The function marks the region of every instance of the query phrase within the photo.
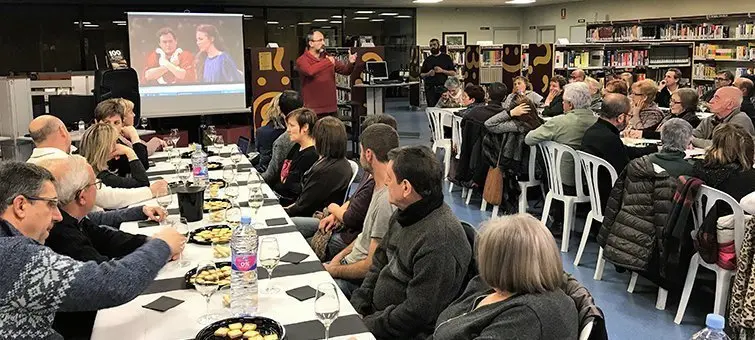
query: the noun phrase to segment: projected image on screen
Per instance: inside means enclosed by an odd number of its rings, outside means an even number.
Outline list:
[[[158,116],[192,114],[208,114],[243,110],[245,106],[245,88],[244,81],[242,16],[235,14],[153,13],[128,13],[128,18],[131,64],[139,75],[139,87],[142,104],[142,114],[148,116]]]

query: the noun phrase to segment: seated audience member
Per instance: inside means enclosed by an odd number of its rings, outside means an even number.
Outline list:
[[[570,146],[578,150],[581,146],[585,131],[598,121],[590,107],[591,97],[588,85],[583,82],[576,82],[565,86],[564,97],[564,108],[565,114],[552,118],[536,129],[529,132],[525,138],[525,144],[532,146],[544,141],[552,141]],[[561,171],[565,195],[576,195],[574,159],[569,155],[565,155],[562,160]],[[560,230],[557,225],[563,220],[563,204],[555,200],[551,209],[553,218],[556,224],[552,226],[553,230]]]
[[[603,89],[602,93],[604,96],[609,93],[614,93],[621,94],[627,97],[628,91],[627,82],[622,79],[615,79],[606,83]]]
[[[149,239],[143,235],[134,235],[117,230],[122,222],[150,219],[159,222],[166,216],[162,208],[141,206],[106,212],[91,212],[94,207],[99,183],[91,167],[83,157],[75,155],[65,158],[44,160],[39,165],[50,171],[55,179],[55,188],[58,195],[59,205],[62,220],[53,226],[44,244],[57,253],[84,262],[88,261],[105,262],[126,256],[142,246]],[[65,338],[90,338],[96,312],[63,313],[58,312],[52,327]]]
[[[81,140],[80,149],[80,154],[85,157],[93,168],[97,173],[97,178],[105,184],[109,186],[121,188],[132,188],[145,187],[149,186],[149,180],[147,176],[146,171],[133,149],[117,142],[118,136],[116,129],[113,126],[106,123],[96,123],[89,127],[84,133]],[[124,156],[129,160],[130,172],[130,177],[122,177],[108,169],[108,161],[118,156]]]
[[[738,201],[755,190],[755,169],[753,169],[753,155],[755,151],[752,136],[740,126],[729,124],[722,124],[715,127],[711,146],[707,149],[703,160],[695,162],[693,167],[692,176],[703,180],[706,185],[720,190],[728,194]],[[730,208],[728,211],[723,213],[719,211],[719,216],[731,214]]]
[[[680,88],[680,83],[682,76],[682,72],[677,68],[670,68],[665,74],[664,80],[661,82],[659,91],[655,99],[656,104],[660,107],[671,107],[670,103],[672,94]]]
[[[440,108],[457,108],[463,106],[463,94],[462,85],[458,78],[454,77],[448,77],[444,85],[447,91],[442,94],[436,106]]]
[[[318,116],[312,110],[305,108],[301,108],[291,112],[286,118],[287,122],[287,131],[291,140],[294,144],[283,161],[280,170],[273,176],[264,178],[266,182],[276,193],[279,196],[281,205],[287,206],[293,203],[299,196],[301,192],[302,177],[312,166],[318,159],[318,155],[315,146],[315,141],[311,133]]]
[[[654,139],[659,139],[662,126],[670,119],[675,118],[680,118],[688,122],[694,129],[700,124],[700,120],[696,114],[698,103],[698,96],[696,90],[689,88],[680,88],[671,94],[670,105],[670,113],[665,116],[655,131],[644,131],[642,135],[643,138]]]
[[[427,339],[438,340],[474,339],[522,339],[535,340],[566,339],[577,340],[579,332],[579,315],[574,301],[561,288],[565,281],[559,250],[551,235],[537,219],[526,213],[494,218],[482,223],[482,231],[476,243],[479,275],[471,280],[462,295],[440,314],[433,335]]]
[[[465,118],[470,111],[485,106],[485,92],[483,88],[478,85],[471,85],[465,87],[463,91],[462,102],[463,106],[467,108],[454,112],[454,115]]]
[[[168,260],[179,255],[186,239],[173,229],[167,228],[156,233],[140,247],[124,257],[99,264],[93,261],[81,262],[66,256],[57,254],[43,245],[54,223],[63,220],[57,206],[58,200],[53,176],[45,169],[32,164],[10,161],[0,162],[0,257],[4,258],[3,273],[4,280],[0,280],[0,294],[4,302],[0,312],[0,320],[13,321],[0,323],[0,334],[20,339],[59,339],[63,337],[51,328],[56,311],[68,312],[91,311],[113,307],[130,301],[151,285],[158,272]]]
[[[578,82],[584,82],[586,78],[586,74],[584,70],[580,69],[576,69],[570,73],[569,83]]]
[[[430,149],[424,146],[409,146],[395,149],[389,152],[389,161],[387,173],[387,188],[389,202],[398,208],[391,219],[390,227],[375,251],[372,265],[360,288],[353,292],[351,302],[358,313],[363,316],[363,321],[369,331],[378,339],[423,339],[432,334],[438,316],[460,293],[466,284],[464,280],[472,260],[472,251],[462,226],[450,208],[443,200],[442,167]]]
[[[293,204],[285,207],[286,213],[291,216],[311,216],[316,212],[324,209],[331,203],[342,204],[352,175],[352,169],[346,158],[346,151],[347,137],[344,124],[338,119],[334,117],[325,117],[320,119],[314,124],[313,135],[316,147],[316,153],[320,158],[302,175],[301,184],[301,192],[296,199]]]
[[[485,126],[490,132],[499,134],[504,133],[526,133],[537,128],[544,122],[537,114],[536,105],[525,96],[519,94],[512,102],[509,108],[498,113],[485,121]]]
[[[33,119],[29,126],[30,135],[35,145],[31,156],[26,162],[36,164],[44,160],[68,157],[71,146],[71,137],[64,124],[56,117],[48,115],[43,115]],[[167,187],[168,183],[164,180],[157,180],[148,187],[136,188],[114,188],[103,184],[97,189],[96,206],[105,209],[118,209],[153,198],[159,192]]]
[[[743,96],[743,100],[739,111],[745,112],[751,119],[751,120],[755,120],[755,106],[752,101],[753,93],[755,89],[755,85],[752,80],[747,78],[741,77],[734,80],[733,86],[739,88]]]
[[[558,75],[554,75],[551,79],[549,83],[549,92],[544,102],[545,107],[542,114],[547,117],[553,117],[564,113],[563,106],[563,91],[564,87],[567,83],[566,79],[562,76]]]
[[[657,86],[653,80],[646,79],[634,83],[631,88],[631,93],[630,98],[632,101],[632,108],[624,134],[625,137],[636,138],[643,138],[643,133],[655,131],[660,123],[663,119],[664,115],[663,113],[655,102],[655,97],[658,92]]]
[[[591,102],[590,107],[595,113],[601,109],[602,99],[602,84],[595,79],[591,77],[587,77],[585,80],[589,87],[591,96]]]
[[[273,177],[278,176],[286,156],[293,146],[294,145],[287,130],[282,134],[276,138],[272,145],[272,154],[270,162],[268,164],[267,168],[261,176],[267,183],[271,183]],[[297,100],[291,100],[289,110],[283,117],[283,118],[287,128],[287,116],[292,111],[303,107],[303,102],[300,95],[299,96],[297,91]]]
[[[626,147],[620,139],[620,132],[619,128],[626,124],[626,118],[631,108],[630,100],[625,96],[609,92],[602,100],[602,108],[599,112],[599,118],[594,125],[586,130],[582,140],[581,150],[601,158],[611,164],[618,174],[622,172],[631,159],[637,158],[657,151],[657,146],[649,146],[644,148]],[[602,206],[604,206],[613,185],[610,180],[610,175],[602,167],[599,176],[599,189]]]
[[[489,100],[486,105],[477,107],[468,111],[465,117],[466,119],[480,123],[484,123],[488,119],[494,115],[504,110],[502,103],[509,92],[505,84],[498,82],[493,82],[488,87],[488,92]]]
[[[392,128],[384,124],[374,124],[365,130],[360,136],[360,162],[365,172],[371,174],[375,182],[374,188],[362,231],[353,242],[337,254],[330,262],[325,264],[325,268],[332,276],[346,297],[350,298],[352,292],[360,286],[372,264],[373,257],[378,245],[388,230],[394,210],[388,199],[388,191],[386,186],[388,161],[388,152],[399,145],[398,133]]]
[[[313,217],[292,217],[292,222],[307,240],[311,238],[318,230],[323,233],[333,231],[327,245],[326,258],[330,259],[354,241],[362,231],[375,187],[375,180],[372,174],[363,166],[365,170],[357,187],[347,202],[343,204],[331,203],[327,206],[327,216],[321,219]],[[397,126],[395,118],[387,114],[369,115],[361,125],[365,130],[371,126],[380,123],[390,126],[395,131]]]
[[[509,94],[503,104],[503,108],[509,107],[514,98],[519,94],[526,96],[531,101],[536,104],[540,104],[543,100],[542,96],[532,90],[532,85],[528,78],[521,76],[514,77],[512,93]]]
[[[693,130],[689,122],[679,118],[672,118],[665,122],[661,129],[660,135],[661,139],[661,150],[648,156],[651,162],[667,172],[670,177],[677,178],[683,175],[690,175],[692,171],[692,163],[686,160],[686,156],[685,151],[691,143]]]
[[[634,77],[632,73],[628,72],[623,72],[625,73],[620,74],[620,78],[626,82],[628,94],[631,89],[633,84],[634,84]]]
[[[735,87],[731,86],[726,86],[718,89],[713,97],[710,101],[710,107],[711,111],[714,115],[703,119],[693,132],[694,137],[692,144],[697,147],[706,148],[711,145],[711,141],[715,127],[724,123],[728,123],[742,127],[745,131],[751,135],[755,134],[755,130],[752,120],[748,117],[746,113],[740,111],[743,99],[741,91]]]
[[[733,73],[727,70],[718,72],[714,80],[714,88],[707,92],[700,98],[702,102],[710,103],[717,91],[719,89],[723,87],[732,86],[735,79]]]
[[[278,138],[286,133],[286,117],[290,112],[303,106],[302,100],[300,96],[296,91],[287,90],[274,98],[267,111],[267,124],[257,129],[255,141],[256,150],[259,154],[258,162],[255,165],[256,170],[261,173],[265,173],[274,157],[275,148]],[[281,160],[290,149],[290,145],[288,149],[279,151],[279,156]],[[290,143],[290,137],[285,137]]]
[[[122,123],[123,127],[135,127],[135,120],[134,103],[130,100],[122,98],[117,98],[118,103],[123,107],[124,113]],[[166,143],[161,139],[157,137],[152,137],[149,141],[144,144],[147,146],[148,156],[153,155],[157,150],[163,148]],[[122,135],[121,140],[125,143],[131,143],[131,141],[126,139]]]
[[[132,149],[140,162],[145,170],[149,168],[148,151],[147,147],[140,138],[136,130],[133,126],[125,126],[123,122],[124,120],[126,109],[119,101],[119,99],[108,99],[99,103],[95,109],[95,122],[109,124],[114,127],[118,137],[117,140],[118,144],[127,146]],[[109,169],[114,171],[120,176],[125,176],[131,173],[131,160],[121,154],[116,158],[107,162]]]

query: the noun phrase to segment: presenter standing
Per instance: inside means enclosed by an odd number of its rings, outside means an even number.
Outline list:
[[[335,73],[346,75],[350,75],[353,70],[357,55],[349,53],[349,64],[339,62],[325,52],[324,35],[318,31],[313,31],[307,35],[307,49],[296,61],[296,67],[301,77],[301,93],[304,102],[304,106],[314,111],[317,115],[318,119],[327,116],[336,116],[337,110],[337,102],[335,78]]]
[[[168,85],[178,83],[189,83],[197,81],[194,68],[194,57],[192,53],[178,48],[178,43],[175,34],[171,28],[166,27],[159,30],[157,34],[158,42],[159,47],[149,54],[146,61],[144,76],[144,81],[149,84],[158,85]]]

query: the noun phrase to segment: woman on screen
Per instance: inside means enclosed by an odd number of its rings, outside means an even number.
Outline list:
[[[197,78],[200,83],[236,83],[244,81],[242,71],[240,71],[230,55],[226,53],[224,45],[216,27],[208,24],[203,24],[196,27],[196,41],[199,51],[197,58]]]

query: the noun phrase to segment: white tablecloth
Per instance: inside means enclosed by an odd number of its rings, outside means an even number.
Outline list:
[[[175,287],[176,283],[184,278],[185,273],[203,260],[226,261],[231,259],[214,259],[211,247],[188,243],[183,253],[184,258],[192,263],[190,267],[180,268],[174,263],[169,263],[161,270],[152,286],[135,299],[123,305],[99,311],[93,328],[92,339],[192,339],[204,327],[195,321],[205,312],[205,300],[197,291]],[[306,241],[296,230],[282,207],[275,204],[261,207],[255,219],[261,221],[277,218],[285,218],[287,225],[261,226],[258,230],[262,237],[274,237],[278,240],[281,256],[291,251],[307,254],[307,258],[297,265],[282,262],[274,272],[272,283],[282,291],[274,295],[259,294],[259,315],[277,320],[287,328],[287,339],[320,339],[324,337],[324,328],[314,316],[314,298],[301,302],[286,294],[286,290],[308,285],[315,288],[321,283],[334,281],[321,265]],[[375,339],[365,327],[345,296],[339,291],[341,307],[339,317],[331,327],[331,339]],[[165,152],[158,152],[152,157],[157,163],[147,171],[151,179],[162,177],[170,182],[174,180],[173,165],[167,162]],[[179,305],[165,312],[154,311],[141,307],[163,296],[167,296],[185,301]],[[150,235],[161,227],[142,227],[136,222],[122,224],[121,230],[138,234]],[[212,296],[210,312],[230,315],[230,311],[222,306],[222,295],[229,293],[221,291]],[[248,161],[245,157],[241,162],[238,180],[245,182],[251,169]],[[212,224],[206,217],[201,221],[190,223],[190,230]],[[245,202],[248,197],[247,185],[240,185],[239,202]],[[271,188],[263,183],[263,191],[267,197],[275,197]],[[230,159],[214,156],[209,161],[219,161],[225,164],[232,164]],[[222,169],[209,172],[210,178],[222,178]],[[268,279],[260,279],[259,284],[260,292],[269,284]],[[178,206],[176,196],[168,211],[174,211]],[[258,274],[265,276],[265,269],[258,267]],[[242,214],[249,214],[248,208],[242,208]],[[155,205],[154,200],[144,204]],[[221,188],[219,196],[224,195]]]

